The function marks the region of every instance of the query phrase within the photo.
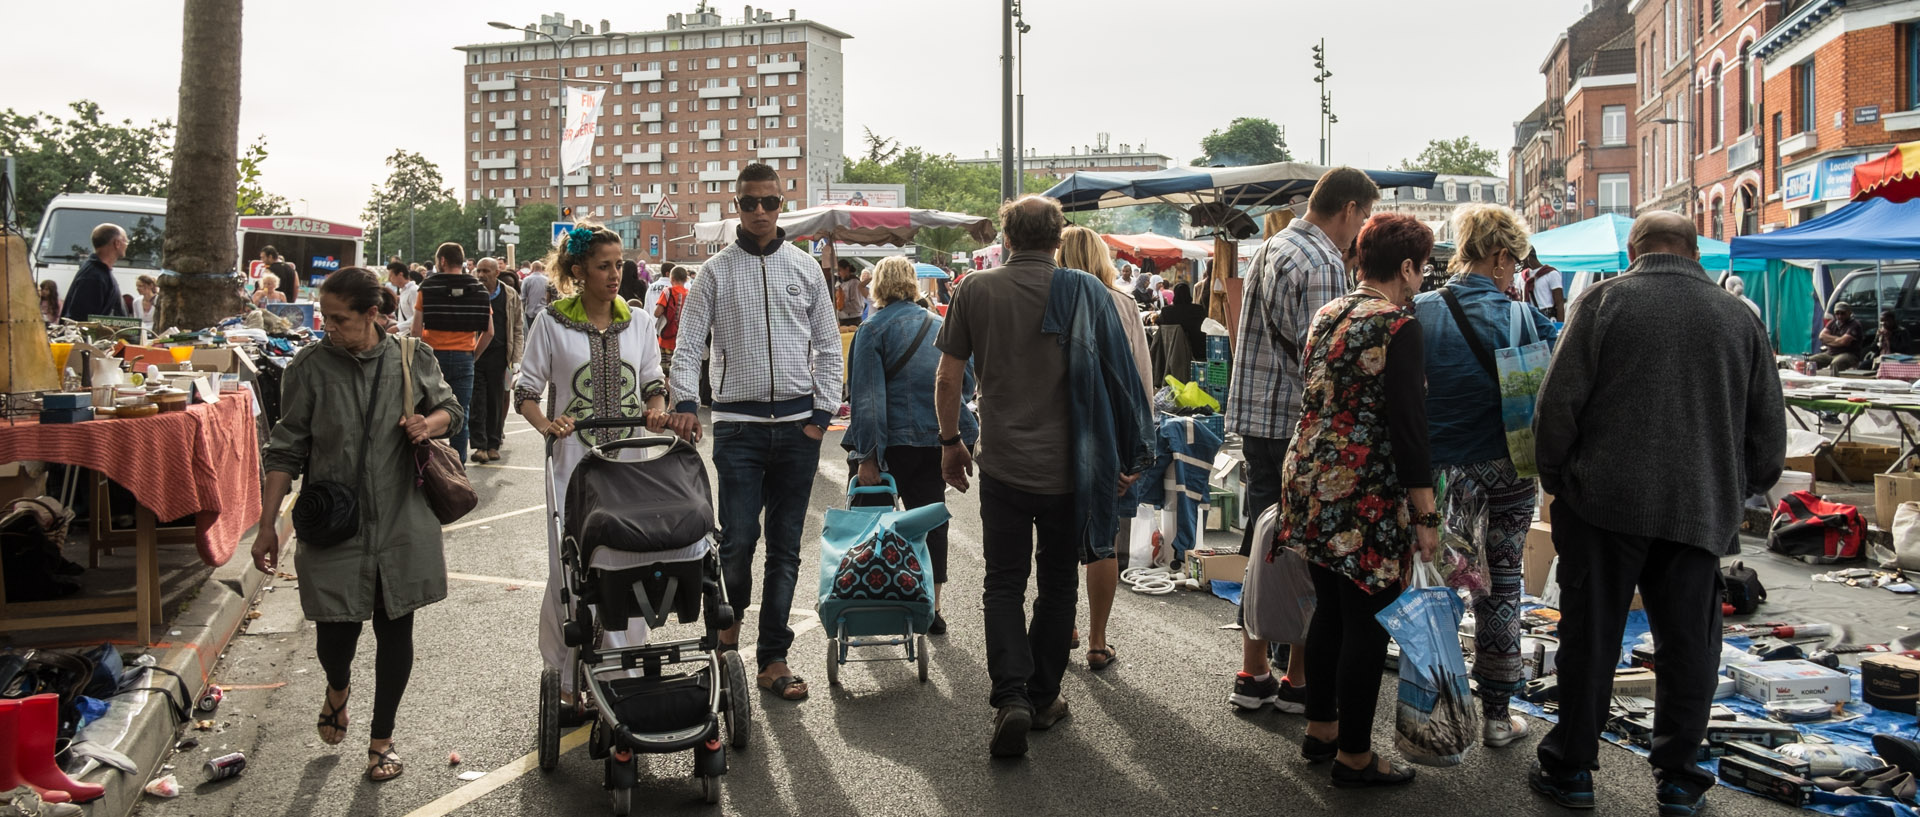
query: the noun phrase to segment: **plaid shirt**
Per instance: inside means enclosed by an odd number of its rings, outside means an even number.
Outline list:
[[[1255,253],[1245,285],[1225,416],[1226,430],[1246,437],[1287,438],[1295,435],[1303,394],[1303,363],[1300,356],[1314,313],[1341,294],[1347,278],[1341,252],[1321,229],[1303,219],[1296,219]],[[1292,345],[1291,351],[1282,347],[1280,338]]]

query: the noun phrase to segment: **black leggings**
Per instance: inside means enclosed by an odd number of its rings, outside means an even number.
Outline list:
[[[885,449],[886,473],[894,477],[903,508],[912,509],[944,501],[945,483],[941,473],[942,450],[937,447],[905,446],[889,446]],[[926,539],[936,585],[947,582],[949,524],[944,523],[928,532]],[[886,504],[883,497],[865,494],[850,504],[857,506]]]
[[[1338,722],[1338,750],[1360,756],[1370,751],[1370,743],[1389,637],[1374,616],[1401,595],[1398,587],[1369,594],[1350,579],[1315,563],[1308,566],[1319,599],[1308,632],[1306,648],[1307,717],[1310,722]]]
[[[389,618],[384,610],[376,609],[372,624],[376,640],[374,711],[371,723],[371,739],[386,740],[392,738],[397,710],[409,681],[414,658],[412,613],[396,618]],[[355,622],[316,622],[316,653],[327,677],[328,686],[334,690],[346,689],[351,684],[351,666],[364,623]]]

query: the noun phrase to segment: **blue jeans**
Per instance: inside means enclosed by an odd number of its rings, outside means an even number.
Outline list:
[[[436,350],[434,354],[442,371],[443,378],[449,387],[469,422],[462,423],[460,432],[449,437],[448,442],[457,454],[458,461],[465,463],[467,456],[467,446],[472,415],[472,393],[474,382],[474,355],[467,351],[443,351]]]
[[[753,560],[761,535],[761,515],[764,510],[767,543],[758,629],[757,658],[759,668],[784,661],[795,636],[788,621],[800,565],[800,544],[822,442],[807,437],[802,429],[805,421],[775,423],[718,422],[713,425],[713,463],[719,480],[718,501],[720,548],[729,602],[736,611],[744,611],[751,601]]]

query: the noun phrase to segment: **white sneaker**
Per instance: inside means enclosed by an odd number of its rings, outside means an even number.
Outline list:
[[[1525,736],[1528,730],[1527,723],[1521,716],[1513,715],[1504,720],[1486,720],[1483,729],[1483,742],[1486,747],[1503,747]]]

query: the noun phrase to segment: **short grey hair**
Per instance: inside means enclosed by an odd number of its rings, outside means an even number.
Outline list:
[[[1015,200],[1003,206],[1000,212],[1001,222],[1008,249],[1012,251],[1037,250],[1053,251],[1059,246],[1066,221],[1059,201],[1044,196],[1030,195]]]

